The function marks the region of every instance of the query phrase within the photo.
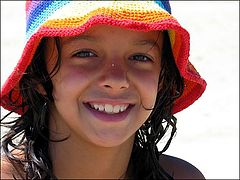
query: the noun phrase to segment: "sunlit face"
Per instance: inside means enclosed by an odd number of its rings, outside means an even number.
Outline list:
[[[61,38],[61,56],[62,63],[58,73],[52,78],[54,103],[51,108],[51,117],[50,121],[54,122],[54,126],[58,132],[67,134],[79,140],[99,146],[110,147],[116,146],[128,140],[132,140],[135,133],[147,119],[152,111],[144,109],[144,107],[148,109],[153,108],[158,90],[158,79],[160,71],[161,52],[162,42],[162,34],[157,31],[143,32],[132,31],[117,27],[104,25],[98,25],[91,28],[79,36]],[[53,39],[48,39],[46,56],[49,72],[52,68],[55,61],[56,63],[57,51]]]

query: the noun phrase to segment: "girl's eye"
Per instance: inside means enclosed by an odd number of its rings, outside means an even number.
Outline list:
[[[138,61],[143,62],[147,62],[152,61],[152,59],[145,55],[137,54],[139,55],[134,55],[130,57],[130,60]]]
[[[94,53],[90,51],[86,50],[81,50],[83,51],[79,51],[73,54],[75,55],[72,56],[76,57],[83,58],[93,57],[97,57],[98,56]]]

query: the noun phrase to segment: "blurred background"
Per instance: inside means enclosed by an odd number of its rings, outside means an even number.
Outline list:
[[[178,130],[166,154],[179,157],[191,163],[199,169],[207,179],[239,179],[239,1],[171,1],[172,14],[177,18],[181,25],[189,31],[191,39],[190,61],[191,61],[208,84],[205,92],[199,100],[185,110],[176,114],[178,121],[177,126]],[[24,25],[25,20],[24,7],[24,2],[20,1],[1,1],[1,87],[7,78],[20,56],[23,49],[25,28]],[[1,117],[6,114],[5,110],[1,108]],[[1,129],[1,133],[4,133],[5,129]]]

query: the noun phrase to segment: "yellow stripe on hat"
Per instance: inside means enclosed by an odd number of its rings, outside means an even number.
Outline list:
[[[118,11],[122,12],[123,11],[129,11],[133,12],[134,11],[149,12],[149,8],[152,11],[163,11],[167,13],[168,12],[163,9],[161,9],[159,5],[153,1],[83,1],[72,1],[54,12],[54,14],[49,17],[49,20],[58,19],[71,18],[78,17],[82,17],[84,16],[92,11],[103,8],[115,10],[116,12]]]
[[[113,9],[109,8],[99,8],[86,14],[82,17],[78,16],[72,16],[67,18],[59,19],[53,19],[46,21],[43,25],[43,26],[47,26],[50,28],[65,28],[67,27],[72,28],[80,26],[84,24],[90,18],[94,16],[100,15],[109,16],[114,19],[119,20],[132,20],[141,22],[150,23],[158,22],[162,20],[171,18],[171,15],[168,14],[161,11],[153,12],[145,12],[135,11],[134,15],[130,10],[117,11]]]

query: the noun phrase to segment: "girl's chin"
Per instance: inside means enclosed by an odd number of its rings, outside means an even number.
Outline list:
[[[117,135],[113,133],[106,135],[108,136],[104,135],[99,135],[91,140],[92,143],[99,147],[107,148],[111,148],[115,147],[120,146],[128,142],[132,142],[134,141],[135,133],[130,136],[130,137],[125,135],[127,134],[119,135],[119,134]]]

